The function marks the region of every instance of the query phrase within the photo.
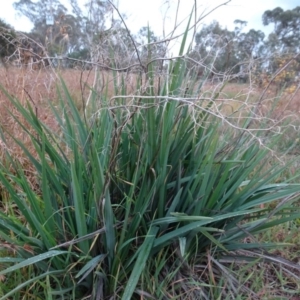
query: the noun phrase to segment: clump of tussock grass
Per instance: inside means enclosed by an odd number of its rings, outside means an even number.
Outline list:
[[[135,95],[127,89],[124,76],[112,71],[113,91],[109,89],[110,79],[101,89],[101,94],[95,89],[91,89],[87,99],[83,97],[85,109],[80,111],[64,79],[57,91],[57,102],[48,104],[59,127],[57,131],[50,128],[36,112],[31,101],[22,102],[3,90],[15,111],[14,120],[31,141],[34,153],[21,138],[11,136],[33,168],[38,189],[34,188],[22,165],[5,148],[5,163],[1,162],[0,179],[8,207],[15,206],[9,213],[0,212],[0,238],[15,249],[13,254],[0,259],[5,266],[0,275],[7,276],[7,284],[0,284],[3,295],[0,299],[11,297],[51,298],[94,299],[137,299],[143,298],[167,299],[212,299],[233,297],[259,299],[258,291],[241,280],[231,267],[232,263],[241,266],[245,260],[253,265],[259,261],[276,261],[265,251],[282,245],[273,242],[261,243],[249,238],[285,222],[296,220],[300,215],[291,205],[299,198],[300,186],[291,182],[299,178],[298,174],[282,182],[275,182],[286,167],[273,165],[267,168],[270,147],[277,142],[276,136],[268,141],[268,147],[261,147],[262,134],[248,129],[249,119],[242,123],[243,127],[234,127],[221,115],[215,114],[214,102],[223,89],[222,85],[210,101],[203,101],[196,95],[200,82],[186,79],[186,63],[182,57],[187,31],[178,58],[171,62],[170,73],[156,90],[152,69],[154,62],[148,65],[146,78],[136,76]],[[291,264],[291,275],[297,276],[299,265]],[[196,94],[186,94],[186,82],[196,85],[188,88]],[[279,200],[275,208],[259,207]],[[7,146],[6,131],[1,130],[2,141]],[[20,275],[25,270],[26,282],[20,280]],[[286,263],[282,259],[276,262],[280,264]]]

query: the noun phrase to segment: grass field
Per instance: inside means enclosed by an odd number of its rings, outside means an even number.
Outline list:
[[[194,89],[188,95],[185,90],[185,81],[173,78],[159,89],[159,78],[139,79],[137,74],[121,74],[105,71],[96,74],[92,71],[64,70],[57,72],[50,70],[30,71],[25,69],[1,68],[0,82],[4,89],[0,94],[1,115],[0,122],[1,133],[0,148],[1,168],[0,185],[1,213],[0,232],[1,268],[0,299],[59,299],[59,292],[64,291],[68,299],[300,299],[300,254],[299,157],[300,138],[299,133],[300,92],[275,94],[275,86],[265,91],[253,85],[233,83],[205,83],[200,90]],[[171,95],[178,100],[168,101],[163,98]],[[247,126],[249,113],[253,122]],[[206,224],[205,217],[215,221]],[[32,107],[28,114],[27,103]]]

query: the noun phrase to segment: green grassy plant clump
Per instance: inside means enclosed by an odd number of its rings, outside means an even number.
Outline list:
[[[276,167],[266,168],[269,151],[260,147],[253,137],[242,132],[238,134],[233,130],[224,130],[224,123],[206,111],[213,100],[204,107],[200,100],[186,100],[186,73],[184,60],[176,59],[171,66],[168,80],[162,80],[160,90],[154,89],[152,65],[148,66],[147,88],[144,93],[133,96],[127,94],[125,84],[120,90],[116,85],[116,96],[111,99],[93,90],[89,104],[84,113],[79,112],[64,82],[58,90],[60,102],[51,108],[61,130],[52,132],[38,117],[29,104],[25,109],[18,100],[6,94],[23,118],[14,119],[30,137],[35,149],[34,154],[18,139],[14,139],[34,167],[40,188],[33,189],[21,165],[7,151],[0,165],[0,181],[6,196],[2,198],[11,208],[8,213],[0,212],[0,239],[7,247],[0,257],[2,282],[0,299],[127,299],[225,299],[227,295],[251,295],[252,291],[236,279],[223,261],[257,261],[257,250],[275,247],[273,243],[243,243],[243,239],[300,216],[289,208],[291,202],[298,198],[300,186],[286,182],[274,183],[282,169]],[[261,209],[260,205],[283,199],[286,205],[278,206],[272,211]],[[137,91],[144,83],[141,78],[137,78]],[[2,142],[6,142],[7,134],[1,131]]]

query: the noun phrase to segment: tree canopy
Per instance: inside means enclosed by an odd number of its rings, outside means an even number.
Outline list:
[[[16,36],[14,29],[8,24],[4,21],[5,20],[0,19],[0,56],[2,63],[5,63],[4,59],[5,57],[10,55],[14,50],[14,40]]]
[[[86,60],[109,67],[122,68],[140,62],[147,64],[149,50],[152,58],[164,57],[166,53],[165,45],[150,27],[142,27],[136,34],[130,33],[123,23],[127,16],[122,16],[123,19],[115,18],[114,8],[109,1],[89,0],[84,7],[80,6],[77,0],[71,0],[69,9],[58,0],[18,0],[14,2],[14,7],[18,13],[27,17],[33,22],[33,28],[29,35],[31,39],[36,41],[47,49],[49,57],[67,57],[75,61]],[[245,73],[251,60],[256,62],[253,69],[253,62],[251,68],[260,73],[272,73],[291,58],[296,62],[292,66],[294,75],[298,74],[300,69],[299,65],[300,59],[296,54],[300,51],[300,6],[290,10],[285,10],[279,7],[264,12],[262,16],[262,25],[272,25],[273,29],[267,37],[262,30],[248,29],[246,20],[234,20],[235,29],[230,30],[216,21],[205,25],[196,33],[194,45],[189,51],[188,55],[191,59],[188,63],[191,68],[196,68],[192,60],[200,62],[196,67],[200,75],[206,73],[210,76],[226,74],[239,77]],[[2,29],[0,56],[4,56],[13,49],[6,46],[8,30],[13,30],[8,24],[0,23],[0,27],[6,30],[4,34]],[[50,25],[45,22],[48,15],[53,16],[54,24]],[[112,49],[114,53],[114,58],[110,57]],[[69,59],[68,67],[72,66]],[[151,46],[146,45],[151,42]]]

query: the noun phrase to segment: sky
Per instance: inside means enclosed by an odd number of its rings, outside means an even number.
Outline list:
[[[197,11],[198,17],[202,14],[207,12],[221,4],[227,2],[227,0],[137,0],[113,0],[122,14],[126,14],[126,18],[127,25],[132,32],[137,32],[140,27],[149,25],[157,35],[162,36],[164,27],[166,34],[170,32],[174,26],[177,3],[179,1],[180,5],[178,11],[178,21],[183,21],[190,13],[193,5],[195,1],[197,2]],[[245,30],[256,29],[264,30],[267,34],[271,29],[265,28],[262,24],[262,14],[269,9],[271,10],[279,6],[285,9],[292,9],[300,5],[299,0],[231,0],[228,4],[220,7],[202,20],[201,24],[207,24],[216,19],[220,24],[226,27],[230,30],[234,29],[234,20],[238,19],[249,22]],[[14,10],[12,4],[17,0],[1,0],[0,13],[0,17],[13,26],[16,30],[25,31],[30,31],[32,24],[24,17],[18,16]],[[78,0],[79,3],[83,3],[88,0]],[[61,0],[62,3],[69,1],[67,0]],[[118,15],[115,12],[115,17]]]

